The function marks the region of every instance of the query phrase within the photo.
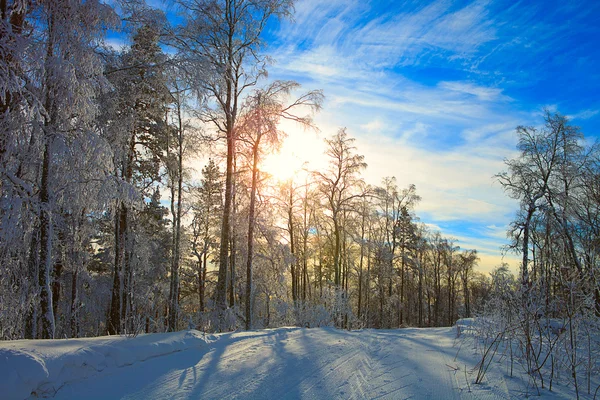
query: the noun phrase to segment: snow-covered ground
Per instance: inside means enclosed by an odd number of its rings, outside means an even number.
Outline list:
[[[463,333],[458,340],[456,328],[342,331],[331,328],[306,329],[298,328],[279,329],[208,335],[195,331],[147,335],[134,338],[116,337],[46,341],[16,341],[0,343],[0,397],[4,399],[51,397],[58,399],[378,399],[499,399],[522,398],[534,392],[522,376],[508,377],[505,363],[494,363],[483,384],[473,385],[480,353],[473,344],[473,338]],[[542,391],[542,398],[572,398],[575,393],[559,385],[554,392]]]

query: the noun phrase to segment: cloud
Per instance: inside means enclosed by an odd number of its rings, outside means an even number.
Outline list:
[[[502,95],[502,90],[497,88],[492,88],[479,86],[471,83],[465,82],[440,82],[438,85],[440,88],[464,94],[472,95],[483,101],[489,101],[508,100],[508,98]]]
[[[374,133],[382,131],[384,127],[384,125],[379,119],[375,119],[365,124],[360,126],[361,128],[369,133]]]
[[[364,26],[354,30],[348,39],[359,44],[358,54],[363,57],[373,53],[384,56],[379,59],[380,64],[387,65],[399,63],[405,65],[422,62],[427,56],[441,52],[447,52],[455,58],[468,57],[472,54],[483,44],[495,39],[495,30],[487,19],[486,3],[474,2],[456,10],[453,9],[453,3],[448,1],[436,1],[424,7],[391,16],[387,15],[374,19]]]
[[[566,116],[571,120],[575,120],[577,119],[582,120],[586,120],[596,116],[600,111],[600,110],[598,110],[586,109],[574,114],[568,115]]]
[[[425,6],[418,3],[400,5],[396,4],[389,6],[396,13],[383,13],[378,16],[373,16],[372,5],[366,2],[333,0],[327,2],[312,0],[307,0],[297,3],[294,24],[284,24],[278,36],[291,46],[288,53],[299,54],[305,53],[305,59],[313,59],[334,49],[335,57],[343,65],[353,64],[362,68],[392,68],[398,65],[426,64],[429,59],[438,57],[441,52],[447,58],[458,60],[472,57],[482,45],[496,39],[496,33],[492,22],[488,17],[487,2],[473,2],[462,7],[456,7],[453,2],[445,0],[435,1]],[[325,57],[331,61],[332,57]]]

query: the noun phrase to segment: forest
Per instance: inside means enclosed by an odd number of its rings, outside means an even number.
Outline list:
[[[452,326],[458,319],[486,315],[504,323],[502,332],[519,332],[530,369],[543,381],[542,368],[548,357],[535,346],[558,344],[540,326],[542,317],[562,321],[561,329],[570,331],[569,354],[574,377],[582,361],[571,350],[578,348],[577,335],[597,323],[600,312],[600,153],[562,113],[547,111],[542,127],[515,126],[519,156],[505,161],[505,169],[493,177],[520,206],[509,229],[506,251],[522,258],[516,278],[507,265],[499,265],[490,275],[477,271],[478,250],[461,248],[458,241],[428,227],[414,211],[421,198],[414,184],[399,188],[393,171],[378,184],[367,183],[362,175],[368,166],[350,131],[323,132],[325,169],[301,170],[285,181],[261,169],[264,158],[277,150],[286,136],[283,125],[318,132],[313,116],[321,109],[326,93],[291,81],[269,80],[263,32],[269,20],[293,18],[294,5],[291,0],[176,0],[179,17],[175,22],[141,0],[125,0],[113,5],[99,1],[55,0],[48,1],[0,0],[0,339],[66,338],[173,331],[191,328],[213,332],[295,325],[302,327],[334,326],[343,329]],[[106,34],[118,30],[130,43],[121,50],[106,45]],[[201,171],[193,170],[192,160],[203,160]]]

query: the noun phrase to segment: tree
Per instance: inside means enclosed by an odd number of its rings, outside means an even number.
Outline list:
[[[333,225],[334,243],[333,263],[334,271],[334,283],[337,287],[341,287],[341,256],[342,216],[344,210],[348,209],[352,200],[361,195],[354,190],[359,187],[362,180],[357,174],[367,166],[362,155],[354,154],[356,148],[353,144],[355,139],[348,137],[345,128],[340,130],[329,139],[325,139],[327,146],[326,155],[329,159],[329,167],[326,173],[317,172],[316,174],[320,180],[320,190],[325,199]]]
[[[105,99],[105,114],[103,118],[107,127],[107,134],[113,144],[113,153],[115,157],[115,174],[121,186],[122,195],[116,200],[113,284],[110,309],[106,325],[109,334],[119,333],[131,326],[133,271],[131,263],[133,240],[133,205],[140,196],[151,196],[148,192],[160,178],[160,169],[167,144],[167,105],[171,100],[164,73],[165,57],[158,44],[158,31],[150,25],[142,25],[134,36],[131,49],[120,56],[107,75],[114,87],[114,92],[107,95]]]
[[[521,201],[521,207],[519,217],[514,225],[512,233],[515,240],[515,246],[521,243],[520,251],[522,255],[521,272],[521,283],[524,289],[530,285],[529,268],[529,246],[531,222],[536,211],[541,207],[549,190],[551,179],[559,167],[561,138],[568,128],[564,117],[557,114],[553,115],[548,111],[546,112],[544,129],[539,130],[533,127],[517,126],[517,134],[519,138],[518,147],[521,153],[519,158],[505,161],[509,170],[496,175],[508,195]],[[576,131],[569,129],[569,135],[577,141]]]
[[[459,262],[458,268],[463,288],[463,297],[465,308],[465,317],[469,319],[472,315],[471,308],[471,291],[469,287],[472,277],[474,267],[477,263],[478,259],[477,250],[464,250],[459,256],[458,262]]]
[[[208,163],[202,170],[202,178],[201,185],[194,191],[196,199],[192,206],[193,216],[191,227],[192,231],[192,241],[191,246],[193,255],[197,258],[197,268],[199,311],[204,313],[206,305],[206,292],[207,272],[210,253],[218,247],[219,225],[220,220],[219,216],[222,206],[222,175],[216,163],[211,159]]]
[[[406,267],[409,262],[409,252],[414,241],[414,227],[410,213],[420,199],[416,192],[416,187],[412,185],[400,191],[397,186],[395,177],[387,177],[383,179],[383,187],[375,189],[380,203],[379,212],[383,220],[382,227],[384,231],[385,241],[383,245],[385,249],[385,273],[387,280],[387,296],[391,298],[393,291],[393,284],[395,275],[400,276],[397,293],[398,297],[398,324],[402,326],[404,317],[404,296]],[[400,265],[396,275],[393,270],[399,259]],[[396,254],[399,249],[400,255]]]
[[[258,52],[264,43],[260,37],[266,23],[271,16],[285,17],[290,15],[292,4],[291,0],[260,0],[256,1],[240,0],[182,0],[178,2],[184,11],[186,23],[175,39],[179,50],[198,65],[198,87],[214,101],[203,109],[202,120],[213,124],[219,135],[227,141],[227,153],[225,175],[225,191],[219,255],[219,271],[216,298],[218,308],[223,311],[226,307],[228,257],[229,253],[230,217],[232,205],[233,189],[233,164],[238,116],[241,97],[246,90],[256,84],[259,78],[265,74],[264,66],[267,58]]]
[[[72,137],[89,128],[95,114],[95,105],[91,100],[102,78],[101,64],[94,50],[94,44],[103,28],[111,23],[112,14],[109,7],[94,1],[82,3],[75,1],[49,1],[40,6],[39,10],[45,21],[43,36],[44,57],[40,72],[42,77],[40,90],[43,107],[41,140],[43,144],[39,185],[39,243],[38,278],[40,298],[41,338],[54,338],[55,326],[51,288],[51,271],[53,259],[53,213],[57,211],[55,207],[55,197],[52,169],[58,160],[54,159],[56,146],[67,145]]]
[[[172,245],[173,251],[171,262],[171,279],[169,297],[169,304],[168,329],[174,332],[177,328],[179,305],[179,273],[181,260],[182,234],[183,194],[184,176],[186,172],[184,168],[184,159],[196,150],[195,145],[200,142],[200,137],[196,134],[198,130],[193,127],[189,120],[184,115],[190,111],[187,106],[190,96],[185,84],[183,70],[171,67],[168,73],[173,107],[172,120],[172,129],[168,130],[166,149],[166,167],[169,178],[168,183],[171,190],[171,210],[173,225]]]
[[[290,103],[286,101],[292,91],[300,86],[296,82],[288,81],[275,81],[266,88],[257,91],[248,98],[244,112],[241,117],[239,138],[248,144],[250,152],[251,168],[252,173],[248,223],[248,237],[246,272],[246,319],[245,326],[248,331],[252,326],[252,309],[251,305],[252,293],[252,271],[254,236],[256,192],[258,183],[259,167],[262,152],[267,148],[277,146],[285,134],[278,128],[279,121],[283,118],[297,122],[305,128],[312,127],[312,121],[309,116],[301,117],[295,115],[296,109],[307,106],[312,111],[320,109],[323,97],[321,91],[314,91],[306,93]]]
[[[355,139],[348,137],[345,129],[341,129],[334,135],[325,141],[327,145],[326,155],[329,159],[329,165],[326,172],[316,172],[315,174],[319,180],[319,189],[325,201],[328,210],[333,232],[333,250],[332,255],[335,289],[341,293],[348,285],[348,277],[347,269],[343,269],[343,252],[345,244],[344,225],[344,216],[353,208],[351,203],[363,194],[356,190],[363,186],[359,173],[367,166],[362,155],[354,154],[356,148],[353,144]],[[346,301],[344,295],[340,294],[342,301]]]

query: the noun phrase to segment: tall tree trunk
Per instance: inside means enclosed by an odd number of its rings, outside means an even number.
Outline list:
[[[171,208],[173,219],[173,253],[171,273],[170,298],[169,316],[168,327],[169,331],[176,331],[177,327],[179,304],[179,280],[180,258],[181,226],[182,204],[183,166],[183,138],[184,132],[179,93],[177,92],[176,106],[177,112],[177,150],[176,154],[177,160],[177,168],[174,175],[177,177],[177,184],[171,181]]]
[[[62,243],[58,243],[59,250],[54,262],[52,276],[52,283],[51,287],[52,291],[53,309],[53,314],[56,316],[58,313],[57,306],[58,308],[58,301],[60,300],[61,284],[61,277],[64,267],[62,257],[63,255],[60,249],[62,247]]]
[[[39,194],[40,212],[40,251],[38,273],[38,283],[40,290],[40,303],[41,339],[54,338],[55,330],[55,324],[52,299],[50,270],[52,265],[52,226],[50,192],[50,171],[52,151],[53,133],[57,117],[57,111],[54,96],[53,77],[51,75],[55,41],[55,12],[50,10],[47,31],[48,35],[45,60],[46,75],[45,80],[45,100],[44,107],[47,114],[44,123],[44,134],[45,138]]]
[[[236,270],[236,261],[237,245],[236,247],[237,239],[232,227],[232,231],[230,235],[230,253],[228,281],[228,306],[232,309],[235,305],[235,294]]]
[[[118,334],[120,331],[119,326],[120,306],[119,302],[120,296],[120,260],[121,252],[119,235],[120,237],[120,230],[121,210],[120,201],[115,218],[115,236],[114,241],[115,245],[114,254],[113,282],[111,294],[111,300],[106,326],[108,335]]]
[[[127,281],[129,276],[130,268],[130,262],[128,251],[129,210],[124,201],[120,200],[117,203],[117,214],[115,220],[115,262],[113,274],[113,285],[111,297],[111,304],[107,324],[107,330],[109,334],[117,334],[122,333],[128,299],[126,293],[128,285]],[[130,184],[133,177],[133,164],[135,152],[135,138],[136,134],[135,131],[130,134],[126,158],[121,170],[121,177],[126,183]]]
[[[207,267],[207,252],[205,252],[203,256],[202,278],[201,293],[201,301],[202,299],[201,307],[201,311],[204,312],[205,310],[205,306],[206,302],[205,300],[206,292],[205,287],[206,289]]]
[[[334,211],[333,215],[334,221],[334,237],[335,241],[334,254],[334,283],[337,289],[339,289],[341,281],[340,280],[341,276],[340,270],[341,266],[340,259],[340,228],[338,224],[337,216],[337,212]]]
[[[401,258],[400,281],[400,285],[399,302],[400,306],[399,321],[399,325],[402,326],[404,322],[404,302],[405,298],[404,294],[405,284],[405,242],[403,237],[401,248]]]
[[[292,258],[291,269],[292,291],[292,296],[293,302],[295,306],[297,305],[298,295],[298,270],[298,264],[296,258],[295,236],[294,234],[293,211],[293,186],[290,180],[289,206],[287,211],[288,221],[288,229],[290,237],[290,249]]]
[[[253,160],[252,179],[249,212],[248,235],[246,274],[246,301],[245,308],[246,314],[245,329],[248,330],[252,329],[252,273],[253,251],[254,243],[253,239],[255,220],[255,203],[258,172],[258,147],[261,139],[257,139],[257,141],[254,145],[253,150]]]
[[[418,268],[418,325],[419,327],[423,327],[423,281],[422,260],[419,259]]]
[[[54,318],[50,271],[52,263],[52,225],[49,196],[49,178],[50,160],[51,156],[50,151],[50,143],[46,143],[45,147],[43,159],[40,192],[40,203],[41,207],[40,218],[40,251],[38,277],[38,284],[40,288],[40,298],[41,338],[44,339],[50,339],[54,338],[55,330],[55,320]]]
[[[308,184],[306,181],[305,186],[304,211],[303,216],[303,227],[304,231],[303,240],[303,247],[302,264],[303,270],[302,299],[305,303],[307,296],[307,285],[309,284],[308,280],[307,261],[307,246],[309,231],[308,222],[309,224],[308,215]]]
[[[111,335],[121,333],[121,314],[123,299],[122,284],[123,263],[125,252],[125,234],[126,236],[128,213],[127,208],[122,201],[118,201],[118,206],[115,218],[115,247],[113,277],[113,283],[110,308],[107,323],[107,332]]]
[[[236,120],[237,102],[237,81],[234,77],[233,72],[233,64],[234,60],[233,49],[233,24],[231,24],[228,36],[227,69],[225,74],[226,88],[226,96],[224,108],[226,119],[225,124],[226,128],[227,148],[226,167],[225,194],[220,242],[218,280],[216,290],[216,305],[218,310],[223,311],[227,308],[226,299],[227,295],[228,261],[230,238],[230,219],[232,207],[233,189],[234,160],[235,146],[235,134],[234,129]]]
[[[371,248],[370,243],[367,249],[367,269],[365,287],[365,320],[368,328],[370,326],[370,294],[371,280],[370,282],[371,274]]]
[[[360,320],[362,314],[362,303],[363,281],[363,273],[364,251],[365,225],[365,210],[363,209],[361,225],[361,236],[360,249],[359,270],[358,293],[358,303],[357,308],[358,306],[357,315]]]
[[[79,336],[79,323],[78,310],[79,306],[78,283],[78,267],[76,266],[74,273],[73,271],[71,286],[71,309],[70,323],[71,337],[75,338]]]
[[[30,283],[29,294],[29,302],[27,310],[25,325],[25,339],[37,339],[37,323],[38,313],[37,298],[39,285],[36,283],[38,279],[39,259],[40,252],[39,247],[39,232],[35,225],[31,237],[28,264],[28,279]]]
[[[230,226],[231,231],[230,234],[230,244],[229,267],[228,281],[229,293],[229,307],[232,308],[235,306],[235,283],[237,278],[236,269],[237,243],[238,238],[237,237],[234,226]],[[237,214],[236,186],[237,182],[237,158],[235,152],[233,155],[233,168],[232,195],[231,216],[232,220]]]
[[[221,311],[225,310],[227,306],[226,302],[227,288],[228,262],[229,250],[230,218],[232,202],[232,164],[234,148],[233,141],[233,133],[229,133],[227,138],[228,142],[225,188],[225,196],[222,221],[220,243],[218,279],[216,290],[216,306]]]

